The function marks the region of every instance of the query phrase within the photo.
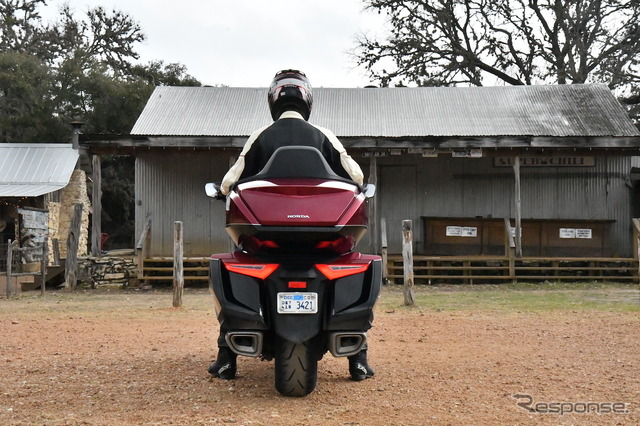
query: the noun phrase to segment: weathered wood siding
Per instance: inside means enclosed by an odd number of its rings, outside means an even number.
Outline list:
[[[136,163],[136,239],[142,231],[147,217],[151,217],[152,223],[151,256],[171,256],[173,252],[173,223],[181,220],[184,224],[184,256],[206,256],[216,252],[229,251],[229,240],[224,228],[224,203],[207,197],[203,189],[207,182],[220,182],[228,169],[228,155],[213,150],[205,151],[168,150],[166,151],[150,151],[137,154]]]
[[[414,223],[414,244],[419,251],[424,243],[421,216],[480,217],[502,218],[515,216],[514,195],[514,175],[512,167],[493,167],[493,158],[453,158],[446,156],[434,158],[404,156],[379,159],[380,170],[379,217],[386,217],[390,253],[401,253],[401,221],[410,218]],[[522,203],[522,217],[541,219],[614,219],[610,232],[611,243],[615,255],[630,256],[632,251],[631,236],[631,215],[632,191],[628,183],[632,157],[613,156],[609,157],[595,157],[595,167],[521,167]]]
[[[494,167],[492,158],[453,158],[445,154],[436,158],[404,155],[378,158],[378,218],[386,218],[389,253],[400,253],[402,242],[401,220],[410,219],[414,225],[414,243],[418,252],[422,249],[424,232],[421,216],[514,218],[514,176],[512,167]],[[184,222],[184,256],[202,256],[229,250],[229,239],[224,229],[224,203],[205,197],[204,186],[205,182],[219,182],[228,168],[230,151],[212,149],[208,151],[172,150],[140,152],[136,161],[136,237],[140,235],[148,214],[152,219],[152,255],[171,256],[173,248],[172,226],[176,220]],[[631,212],[633,191],[628,182],[631,165],[638,160],[630,156],[595,157],[595,167],[521,167],[522,199],[522,217],[540,219],[591,219],[614,220],[610,230],[611,245],[615,255],[632,256]],[[356,153],[352,153],[368,174],[368,160]],[[360,243],[359,250],[368,252],[369,237]]]

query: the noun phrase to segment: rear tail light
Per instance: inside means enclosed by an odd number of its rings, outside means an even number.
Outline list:
[[[277,264],[231,264],[225,264],[225,266],[228,271],[252,277],[261,279],[265,279],[275,271],[280,266]]]
[[[355,247],[355,239],[351,236],[342,236],[334,240],[326,241],[328,240],[320,241],[316,244],[316,249],[322,249],[331,250],[337,253],[345,253],[351,250]]]
[[[250,252],[258,252],[265,249],[276,249],[280,247],[275,241],[269,240],[262,240],[254,236],[247,236],[249,237],[241,238],[240,245],[245,249]]]
[[[361,273],[367,270],[369,266],[368,264],[344,265],[337,265],[317,264],[316,267],[326,278],[332,280],[356,274]]]

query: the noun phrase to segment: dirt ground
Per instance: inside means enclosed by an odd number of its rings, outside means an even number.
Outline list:
[[[0,424],[203,424],[292,425],[551,424],[640,424],[640,315],[636,312],[576,311],[531,312],[412,309],[378,304],[374,328],[370,332],[370,361],[377,371],[374,378],[361,382],[348,381],[347,360],[326,356],[319,364],[318,389],[305,398],[294,399],[278,396],[273,386],[273,364],[250,358],[239,358],[237,379],[230,382],[210,378],[206,370],[215,355],[214,343],[218,328],[208,292],[195,290],[185,293],[183,309],[172,309],[170,293],[89,292],[72,294],[48,293],[44,299],[32,294],[17,300],[0,300]],[[386,290],[381,298],[391,297]]]

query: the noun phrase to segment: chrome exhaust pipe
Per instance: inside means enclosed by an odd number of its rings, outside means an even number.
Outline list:
[[[255,357],[259,356],[262,352],[263,340],[263,335],[261,332],[245,331],[239,332],[228,332],[225,336],[225,340],[232,351],[237,354],[242,356]]]
[[[336,332],[329,335],[329,349],[331,354],[335,357],[344,357],[354,355],[360,352],[366,344],[367,337],[365,332]]]

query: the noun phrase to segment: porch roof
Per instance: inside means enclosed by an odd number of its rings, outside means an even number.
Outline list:
[[[23,143],[0,144],[0,197],[35,197],[61,189],[67,185],[74,169],[79,156],[78,151],[73,149],[72,144],[37,143],[33,144]]]

